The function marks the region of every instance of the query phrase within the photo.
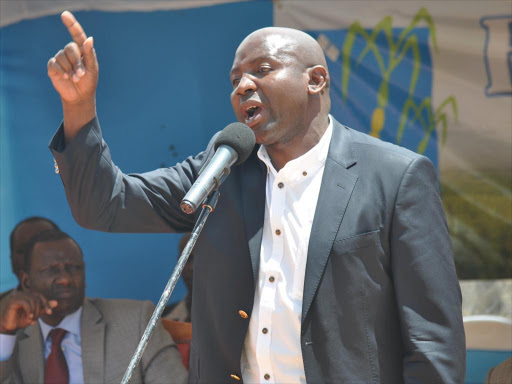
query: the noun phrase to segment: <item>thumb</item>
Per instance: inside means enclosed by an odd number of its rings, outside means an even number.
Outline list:
[[[93,37],[91,36],[87,38],[82,46],[82,51],[84,63],[87,70],[97,74],[98,71],[98,64],[95,50],[93,44],[94,44]]]

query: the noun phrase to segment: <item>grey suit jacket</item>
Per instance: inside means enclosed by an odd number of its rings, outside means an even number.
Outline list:
[[[86,298],[84,302],[81,320],[81,341],[84,384],[105,383],[120,383],[126,369],[143,333],[154,308],[153,303],[128,300],[92,299]],[[156,329],[140,363],[134,372],[130,383],[184,383],[187,379],[187,374],[178,351],[172,339],[160,324]],[[44,347],[41,331],[38,323],[17,333],[16,347],[9,361],[0,363],[0,375],[2,383],[44,383]]]
[[[303,294],[301,334],[302,355],[307,381],[311,383],[456,383],[463,382],[465,367],[465,342],[461,310],[461,298],[445,216],[439,193],[436,171],[427,158],[335,123],[311,233]],[[220,188],[221,199],[205,226],[195,248],[192,314],[194,332],[191,347],[189,382],[236,382],[232,375],[241,377],[240,359],[249,320],[239,316],[239,309],[251,315],[258,272],[265,202],[266,169],[256,155],[258,145],[247,161],[232,170],[231,174]],[[142,174],[125,175],[114,165],[98,124],[95,118],[67,146],[60,128],[50,145],[58,165],[72,213],[81,226],[103,231],[134,232],[182,232],[192,230],[196,217],[183,214],[178,205],[196,178],[201,167],[213,154],[213,139],[205,151],[173,167]]]

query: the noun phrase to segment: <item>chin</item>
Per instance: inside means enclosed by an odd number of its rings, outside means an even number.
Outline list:
[[[65,304],[61,306],[58,312],[60,314],[66,316],[74,312],[80,308],[81,304],[82,303],[78,304],[76,302],[72,303],[64,303],[61,301],[60,303]],[[59,307],[55,308],[58,309]]]
[[[258,144],[263,145],[267,145],[272,144],[272,136],[273,128],[271,125],[267,124],[266,125],[259,127],[255,129],[254,130],[257,145]]]
[[[66,316],[74,312],[76,310],[71,307],[66,307],[68,306],[60,308],[57,312],[56,307],[53,311],[57,314],[61,316]]]

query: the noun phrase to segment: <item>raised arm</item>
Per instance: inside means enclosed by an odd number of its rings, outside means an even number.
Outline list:
[[[73,40],[48,61],[48,75],[61,98],[64,116],[63,123],[50,143],[50,148],[57,164],[71,210],[77,223],[87,228],[104,231],[117,232],[167,232],[191,230],[195,217],[185,215],[179,207],[181,199],[190,187],[206,157],[204,152],[169,169],[162,169],[139,175],[126,175],[112,161],[108,147],[103,138],[96,115],[95,97],[98,80],[99,69],[92,37],[88,37],[80,24],[70,12],[66,11],[60,16]]]
[[[54,87],[61,97],[64,120],[64,133],[66,142],[70,141],[77,135],[81,128],[94,118],[96,114],[95,96],[98,79],[99,68],[93,44],[93,38],[86,35],[81,25],[69,11],[64,11],[61,16],[62,21],[67,28],[73,40],[48,61],[48,75]]]

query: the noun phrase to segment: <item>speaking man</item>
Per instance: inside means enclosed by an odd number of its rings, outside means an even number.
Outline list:
[[[37,234],[29,243],[25,256],[25,271],[21,273],[22,290],[11,294],[0,308],[0,383],[41,383],[50,384],[111,383],[120,382],[154,308],[151,303],[127,300],[90,299],[85,297],[85,267],[81,250],[76,242],[63,232],[52,230]],[[168,333],[159,325],[131,381],[135,383],[182,383],[186,381],[186,372],[176,347]]]
[[[282,28],[263,28],[245,38],[236,51],[230,77],[233,87],[231,101],[236,117],[254,131],[257,145],[247,162],[235,167],[220,189],[221,198],[196,244],[192,309],[193,332],[189,376],[190,382],[231,382],[296,383],[463,382],[465,366],[465,346],[461,312],[461,297],[435,169],[429,160],[403,148],[383,142],[343,126],[330,115],[329,76],[323,52],[314,39],[300,31]],[[57,161],[72,213],[80,225],[97,230],[127,232],[191,232],[197,215],[185,215],[180,209],[180,202],[197,177],[200,169],[213,154],[213,142],[203,152],[173,167],[129,177],[113,164],[96,116],[95,95],[99,69],[92,40],[68,11],[61,16],[74,40],[48,62],[48,74],[62,101],[64,119],[50,146]]]

